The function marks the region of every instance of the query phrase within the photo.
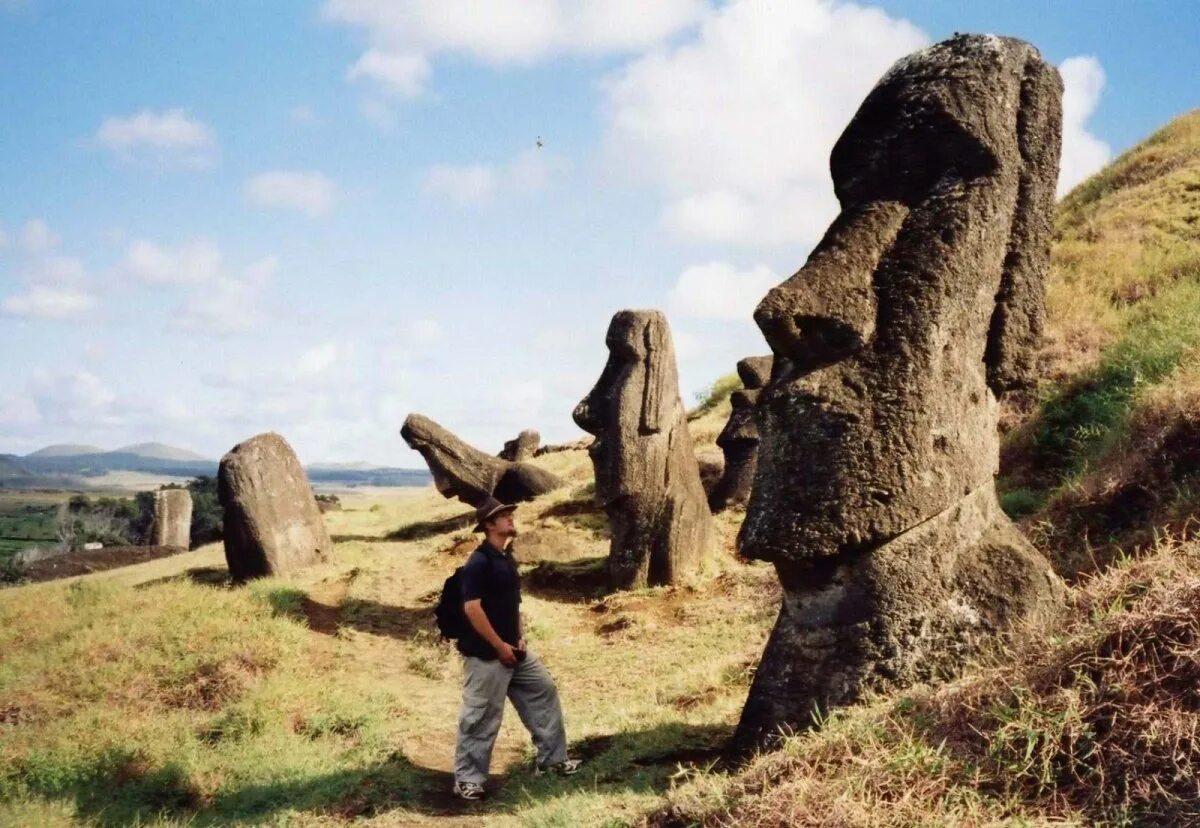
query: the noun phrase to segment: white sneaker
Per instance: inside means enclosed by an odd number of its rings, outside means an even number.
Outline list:
[[[466,800],[479,800],[485,797],[486,792],[483,786],[477,783],[460,781],[456,780],[453,788],[453,792],[456,797]]]
[[[569,758],[561,762],[545,766],[539,764],[535,764],[534,776],[538,777],[549,774],[553,774],[561,776],[568,776],[573,775],[578,772],[583,760]]]

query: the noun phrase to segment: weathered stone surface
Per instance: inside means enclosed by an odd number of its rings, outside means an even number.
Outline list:
[[[523,461],[531,459],[537,455],[540,443],[540,434],[534,430],[524,430],[513,440],[507,441],[498,456],[502,459],[510,461]]]
[[[154,495],[154,515],[150,533],[150,545],[186,549],[190,548],[190,541],[192,510],[192,499],[190,493],[186,488],[158,490]]]
[[[221,459],[218,474],[218,496],[224,508],[224,547],[229,570],[235,580],[274,575],[288,575],[316,562],[328,560],[333,548],[306,474],[290,445],[278,434],[270,432],[258,435],[237,445]]]
[[[746,357],[738,363],[737,370],[745,388],[733,392],[730,398],[732,409],[729,419],[716,441],[724,452],[724,469],[720,479],[709,493],[710,508],[715,512],[734,506],[744,506],[747,502],[752,488],[757,459],[759,435],[754,409],[760,390],[770,378],[772,356]]]
[[[666,318],[658,311],[623,310],[614,315],[605,339],[611,355],[595,387],[573,411],[576,424],[597,437],[589,449],[595,472],[597,499],[610,517],[612,536],[608,561],[608,580],[613,589],[676,583],[698,569],[708,550],[713,533],[711,516],[706,501],[680,395],[674,349]]]
[[[506,503],[525,501],[560,487],[564,483],[557,476],[529,462],[512,462],[494,457],[467,444],[452,433],[427,417],[415,413],[409,415],[401,429],[401,435],[408,445],[423,456],[433,476],[436,488],[446,498],[455,498],[476,507],[491,495]]]
[[[739,542],[742,554],[774,562],[786,595],[734,740],[743,749],[770,739],[780,725],[806,727],[815,710],[850,703],[869,692],[954,674],[967,656],[1000,630],[1050,611],[1063,590],[1047,562],[1018,532],[996,506],[993,478],[998,466],[997,396],[1029,379],[1041,326],[1061,131],[1061,80],[1034,48],[1020,41],[989,36],[958,36],[897,62],[870,93],[832,151],[831,171],[842,211],[800,272],[766,295],[754,315],[776,356],[773,372],[757,403],[761,440],[754,486]]]

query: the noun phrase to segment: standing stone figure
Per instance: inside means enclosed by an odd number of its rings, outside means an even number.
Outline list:
[[[258,435],[235,446],[221,460],[218,473],[218,497],[224,508],[223,536],[228,568],[235,582],[263,576],[291,574],[311,564],[329,559],[333,546],[319,510],[307,475],[289,444],[278,434],[271,432]]]
[[[190,548],[191,523],[193,506],[190,491],[181,488],[159,490],[154,493],[154,515],[150,535],[150,545],[186,549]]]
[[[710,495],[709,502],[713,513],[732,506],[744,506],[747,502],[752,488],[757,459],[759,435],[754,409],[760,390],[769,379],[772,363],[772,356],[746,357],[737,363],[737,372],[745,388],[733,391],[730,398],[732,409],[729,419],[716,440],[717,445],[722,448],[725,459],[723,474]]]
[[[476,507],[491,496],[508,503],[525,501],[561,487],[564,482],[552,473],[530,462],[513,462],[490,455],[466,443],[431,419],[413,412],[406,419],[400,432],[409,447],[419,452],[428,465],[438,492],[448,499],[456,497],[463,502]]]
[[[899,61],[872,90],[831,152],[831,173],[842,211],[799,273],[767,293],[754,314],[776,357],[773,373],[758,402],[761,443],[754,487],[739,541],[743,555],[774,562],[785,593],[735,737],[735,750],[770,741],[779,726],[805,727],[816,711],[854,702],[866,693],[950,676],[995,633],[1052,611],[1063,591],[1047,560],[1028,543],[999,508],[993,482],[998,467],[997,396],[1030,380],[1044,316],[1044,293],[1060,147],[1062,82],[1032,46],[1014,39],[969,35],[955,37]]]
[[[498,455],[500,459],[511,461],[522,461],[529,460],[536,456],[540,445],[540,434],[535,430],[522,430],[515,439],[505,442],[504,447]]]
[[[610,518],[612,536],[607,575],[612,588],[624,589],[676,583],[698,569],[707,552],[712,534],[712,524],[679,391],[676,363],[670,332],[664,315],[657,311],[623,310],[614,315],[605,340],[611,355],[595,387],[577,406],[572,414],[577,425],[597,438],[588,450],[594,466],[597,498]]]

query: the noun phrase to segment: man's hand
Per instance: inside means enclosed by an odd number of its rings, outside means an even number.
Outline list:
[[[501,640],[498,646],[495,647],[498,656],[501,663],[508,667],[513,667],[519,662],[512,648],[508,643]]]

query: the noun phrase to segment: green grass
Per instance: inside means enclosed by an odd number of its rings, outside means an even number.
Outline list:
[[[6,494],[0,501],[0,566],[4,565],[18,552],[31,546],[57,544],[57,504],[48,504],[41,498],[23,498],[16,494]]]

